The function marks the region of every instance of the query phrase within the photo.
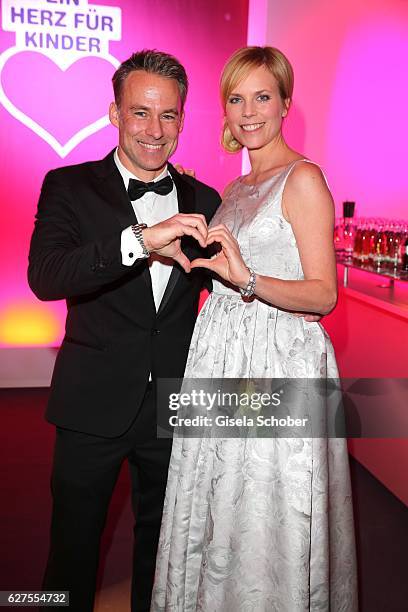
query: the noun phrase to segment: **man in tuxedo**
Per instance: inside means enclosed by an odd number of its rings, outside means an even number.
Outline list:
[[[182,377],[204,277],[199,270],[190,270],[190,260],[203,256],[208,223],[221,199],[215,190],[188,176],[178,174],[167,160],[175,150],[183,124],[187,82],[185,70],[174,57],[153,50],[134,54],[118,68],[113,78],[115,101],[110,107],[110,120],[119,131],[119,146],[102,160],[49,171],[43,183],[30,249],[28,277],[30,286],[40,300],[66,299],[68,310],[65,336],[56,360],[46,418],[57,426],[52,478],[53,507],[50,552],[43,586],[45,590],[70,590],[70,611],[91,612],[93,608],[100,539],[112,493],[123,461],[128,460],[132,485],[132,500],[135,517],[132,612],[147,612],[149,608],[171,443],[169,439],[156,439],[156,379]]]

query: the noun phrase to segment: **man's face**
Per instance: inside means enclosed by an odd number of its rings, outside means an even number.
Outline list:
[[[115,103],[111,103],[109,113],[111,123],[119,129],[119,157],[124,166],[130,171],[146,182],[151,181],[162,172],[169,158],[176,148],[178,141],[178,136],[183,127],[184,114],[181,109],[181,100],[177,80],[137,70],[130,73],[123,83],[121,100],[119,108]]]

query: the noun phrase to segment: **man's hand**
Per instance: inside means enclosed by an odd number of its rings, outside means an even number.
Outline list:
[[[321,320],[322,319],[322,315],[317,314],[305,313],[291,313],[298,317],[302,317],[308,322],[317,322]]]
[[[206,246],[207,235],[208,231],[205,216],[201,214],[185,214],[179,213],[162,222],[142,230],[144,244],[149,252],[155,252],[163,256],[171,258],[178,262],[183,269],[187,272],[191,271],[190,261],[181,250],[181,245],[180,238],[184,235],[193,236],[204,249]]]

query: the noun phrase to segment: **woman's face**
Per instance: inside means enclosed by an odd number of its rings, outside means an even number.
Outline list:
[[[244,80],[239,83],[228,97],[225,110],[227,123],[234,138],[242,145],[251,150],[263,148],[279,136],[281,131],[282,119],[287,113],[289,101],[284,102],[280,96],[277,80],[265,66],[260,66],[252,71]]]

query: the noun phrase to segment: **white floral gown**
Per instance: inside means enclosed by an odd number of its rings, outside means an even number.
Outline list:
[[[338,438],[270,438],[222,439],[203,436],[199,438],[174,438],[163,517],[151,611],[156,612],[358,612],[352,505],[346,440]],[[333,346],[320,323],[310,323],[260,300],[244,301],[236,290],[216,281],[213,290],[199,314],[190,347],[185,376],[201,378],[317,378],[338,376]],[[256,186],[250,186],[237,179],[210,224],[224,223],[238,240],[244,260],[257,273],[283,279],[303,279],[303,272],[292,227],[282,216],[281,201],[286,180],[294,165],[294,161],[281,172]]]

